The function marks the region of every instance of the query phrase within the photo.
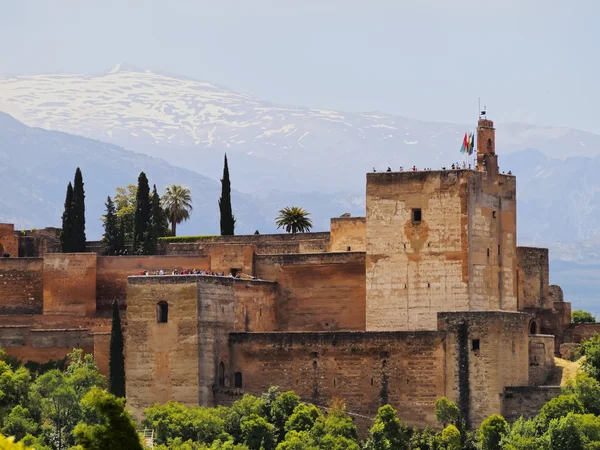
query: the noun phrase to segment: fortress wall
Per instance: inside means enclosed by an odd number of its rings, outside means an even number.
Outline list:
[[[529,346],[528,324],[532,318],[529,314],[514,312],[489,311],[485,312],[446,312],[438,314],[439,329],[446,332],[446,397],[457,403],[469,426],[475,428],[488,416],[501,413],[502,408],[502,395],[506,386],[528,386],[529,368],[528,350]]]
[[[5,350],[8,355],[21,359],[24,363],[28,361],[34,361],[42,363],[51,360],[57,360],[62,359],[75,348],[81,349],[86,353],[94,353],[93,338],[87,329],[64,329],[36,330],[26,326],[0,326],[0,346]]]
[[[284,255],[255,255],[255,273],[260,279],[278,281],[278,294],[276,311],[279,330],[286,331],[355,330],[365,330],[365,254],[358,253],[332,253]]]
[[[508,421],[513,422],[517,420],[522,416],[526,419],[532,418],[538,414],[543,405],[553,398],[561,394],[561,386],[519,386],[517,387],[506,387],[502,399],[503,406],[501,415]]]
[[[423,171],[425,172],[367,173],[366,228],[367,245],[366,262],[367,301],[366,306],[366,326],[368,331],[401,330],[437,330],[437,312],[447,310],[463,311],[469,309],[468,286],[469,277],[467,232],[468,228],[467,197],[468,171]],[[413,223],[413,209],[421,209],[421,222]]]
[[[43,310],[43,260],[39,258],[0,258],[0,315],[27,314],[41,314]]]
[[[94,316],[96,312],[96,254],[90,253],[54,253],[44,255],[43,266],[43,293],[44,314],[59,314],[81,316]]]
[[[109,256],[97,257],[97,273],[96,286],[97,294],[96,307],[99,312],[109,312],[114,298],[118,301],[121,308],[126,307],[127,277],[139,274],[140,270],[157,271],[161,269],[170,274],[173,269],[210,269],[210,257],[205,256]]]
[[[333,252],[347,252],[351,251],[366,252],[366,217],[339,217],[337,218],[332,218],[330,222],[330,227],[331,231],[329,248],[328,251]]]
[[[15,235],[14,226],[13,224],[8,224],[0,223],[0,259],[6,254],[10,255],[10,257],[19,257],[19,239],[17,235]]]
[[[225,277],[198,277],[198,344],[199,400],[200,404],[210,406],[214,405],[213,387],[218,385],[225,386],[233,386],[233,378],[224,373],[224,368],[229,362],[228,334],[233,331],[244,331],[253,332],[274,330],[276,326],[275,313],[276,283],[236,279]],[[219,378],[219,373],[221,362],[223,368]]]
[[[432,331],[420,332],[367,332],[237,333],[232,333],[229,338],[230,352],[229,374],[241,373],[243,391],[257,395],[276,383],[283,390],[292,390],[305,399],[318,405],[326,406],[334,398],[340,398],[346,402],[348,412],[373,416],[380,406],[389,403],[398,410],[401,419],[407,423],[422,426],[435,423],[433,404],[435,400],[445,395],[444,376],[444,333]]]
[[[468,222],[469,236],[469,253],[471,272],[469,281],[469,309],[475,311],[496,310],[517,311],[517,266],[516,243],[516,190],[515,177],[503,175],[492,176],[484,172],[468,172],[469,182],[468,204],[469,218]]]
[[[164,242],[159,242],[159,253],[167,255],[198,255],[207,254],[206,249],[214,245],[223,244],[232,244],[256,246],[257,252],[262,254],[283,253],[290,253],[319,252],[324,251],[328,248],[330,236],[330,232],[315,232],[313,233],[301,233],[293,234],[289,233],[275,234],[242,235],[230,236],[208,236],[200,238],[193,242],[179,243]]]
[[[600,334],[600,323],[595,323],[593,324],[578,324],[572,326],[572,341],[575,343],[579,343],[584,340],[591,338],[594,334]]]
[[[555,365],[554,358],[555,348],[554,335],[529,335],[529,384],[537,386],[545,384],[551,371]]]
[[[232,244],[225,245],[212,245],[207,249],[210,256],[210,270],[217,273],[221,273],[228,275],[234,268],[246,274],[253,275],[253,259],[256,248],[254,245]]]
[[[144,408],[156,402],[177,401],[187,405],[197,405],[199,396],[198,387],[198,372],[199,368],[198,353],[198,287],[194,277],[184,276],[159,276],[153,277],[138,276],[129,278],[127,301],[127,337],[125,341],[126,365],[126,387],[128,395],[128,405],[138,418]],[[168,302],[168,323],[157,323],[157,304],[160,300]]]
[[[518,277],[519,309],[534,308],[551,308],[552,304],[549,300],[550,295],[549,284],[549,266],[548,249],[543,248],[525,247],[517,247],[518,267]]]

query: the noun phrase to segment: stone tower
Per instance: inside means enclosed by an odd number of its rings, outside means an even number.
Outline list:
[[[493,175],[497,175],[498,171],[497,157],[495,151],[495,129],[492,121],[487,119],[482,119],[480,118],[478,122],[477,133],[477,169],[489,172]]]

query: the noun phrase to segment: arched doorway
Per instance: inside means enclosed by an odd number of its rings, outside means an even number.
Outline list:
[[[532,336],[533,335],[537,334],[537,324],[535,320],[532,320],[530,323],[529,332]]]

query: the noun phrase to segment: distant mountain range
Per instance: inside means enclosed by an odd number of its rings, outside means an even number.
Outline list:
[[[216,84],[119,65],[103,74],[57,74],[26,76],[0,76],[0,108],[29,126],[0,114],[0,187],[4,195],[0,199],[0,221],[16,222],[21,227],[59,225],[66,183],[72,178],[76,166],[82,167],[86,181],[89,237],[98,238],[101,232],[99,219],[106,196],[114,193],[114,187],[136,182],[139,171],[145,170],[161,192],[168,183],[180,183],[191,187],[195,208],[191,221],[181,227],[180,234],[206,234],[218,232],[218,196],[223,154],[228,154],[234,191],[234,207],[239,233],[274,232],[274,217],[282,206],[298,204],[312,212],[317,230],[327,230],[329,218],[347,212],[364,215],[365,172],[410,166],[439,168],[461,160],[459,149],[464,131],[473,131],[476,125],[425,122],[381,113],[352,113],[273,104],[250,95],[234,92]],[[496,123],[500,169],[517,174],[519,244],[551,247],[551,281],[569,286],[567,293],[594,311],[597,283],[590,280],[600,266],[600,176],[600,136],[575,129]]]

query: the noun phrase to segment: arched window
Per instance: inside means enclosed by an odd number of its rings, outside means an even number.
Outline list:
[[[219,365],[218,372],[218,385],[222,387],[225,386],[225,370],[224,363],[221,361]]]
[[[160,323],[167,323],[168,321],[168,303],[165,301],[161,301],[157,303],[157,322]]]
[[[532,320],[530,324],[530,331],[529,329],[530,334],[534,335],[537,334],[537,325],[535,320]]]
[[[235,372],[234,379],[234,386],[237,388],[242,388],[242,373],[240,372]]]
[[[490,149],[491,151],[492,147],[492,141],[493,140],[489,139],[487,141],[487,149]]]

